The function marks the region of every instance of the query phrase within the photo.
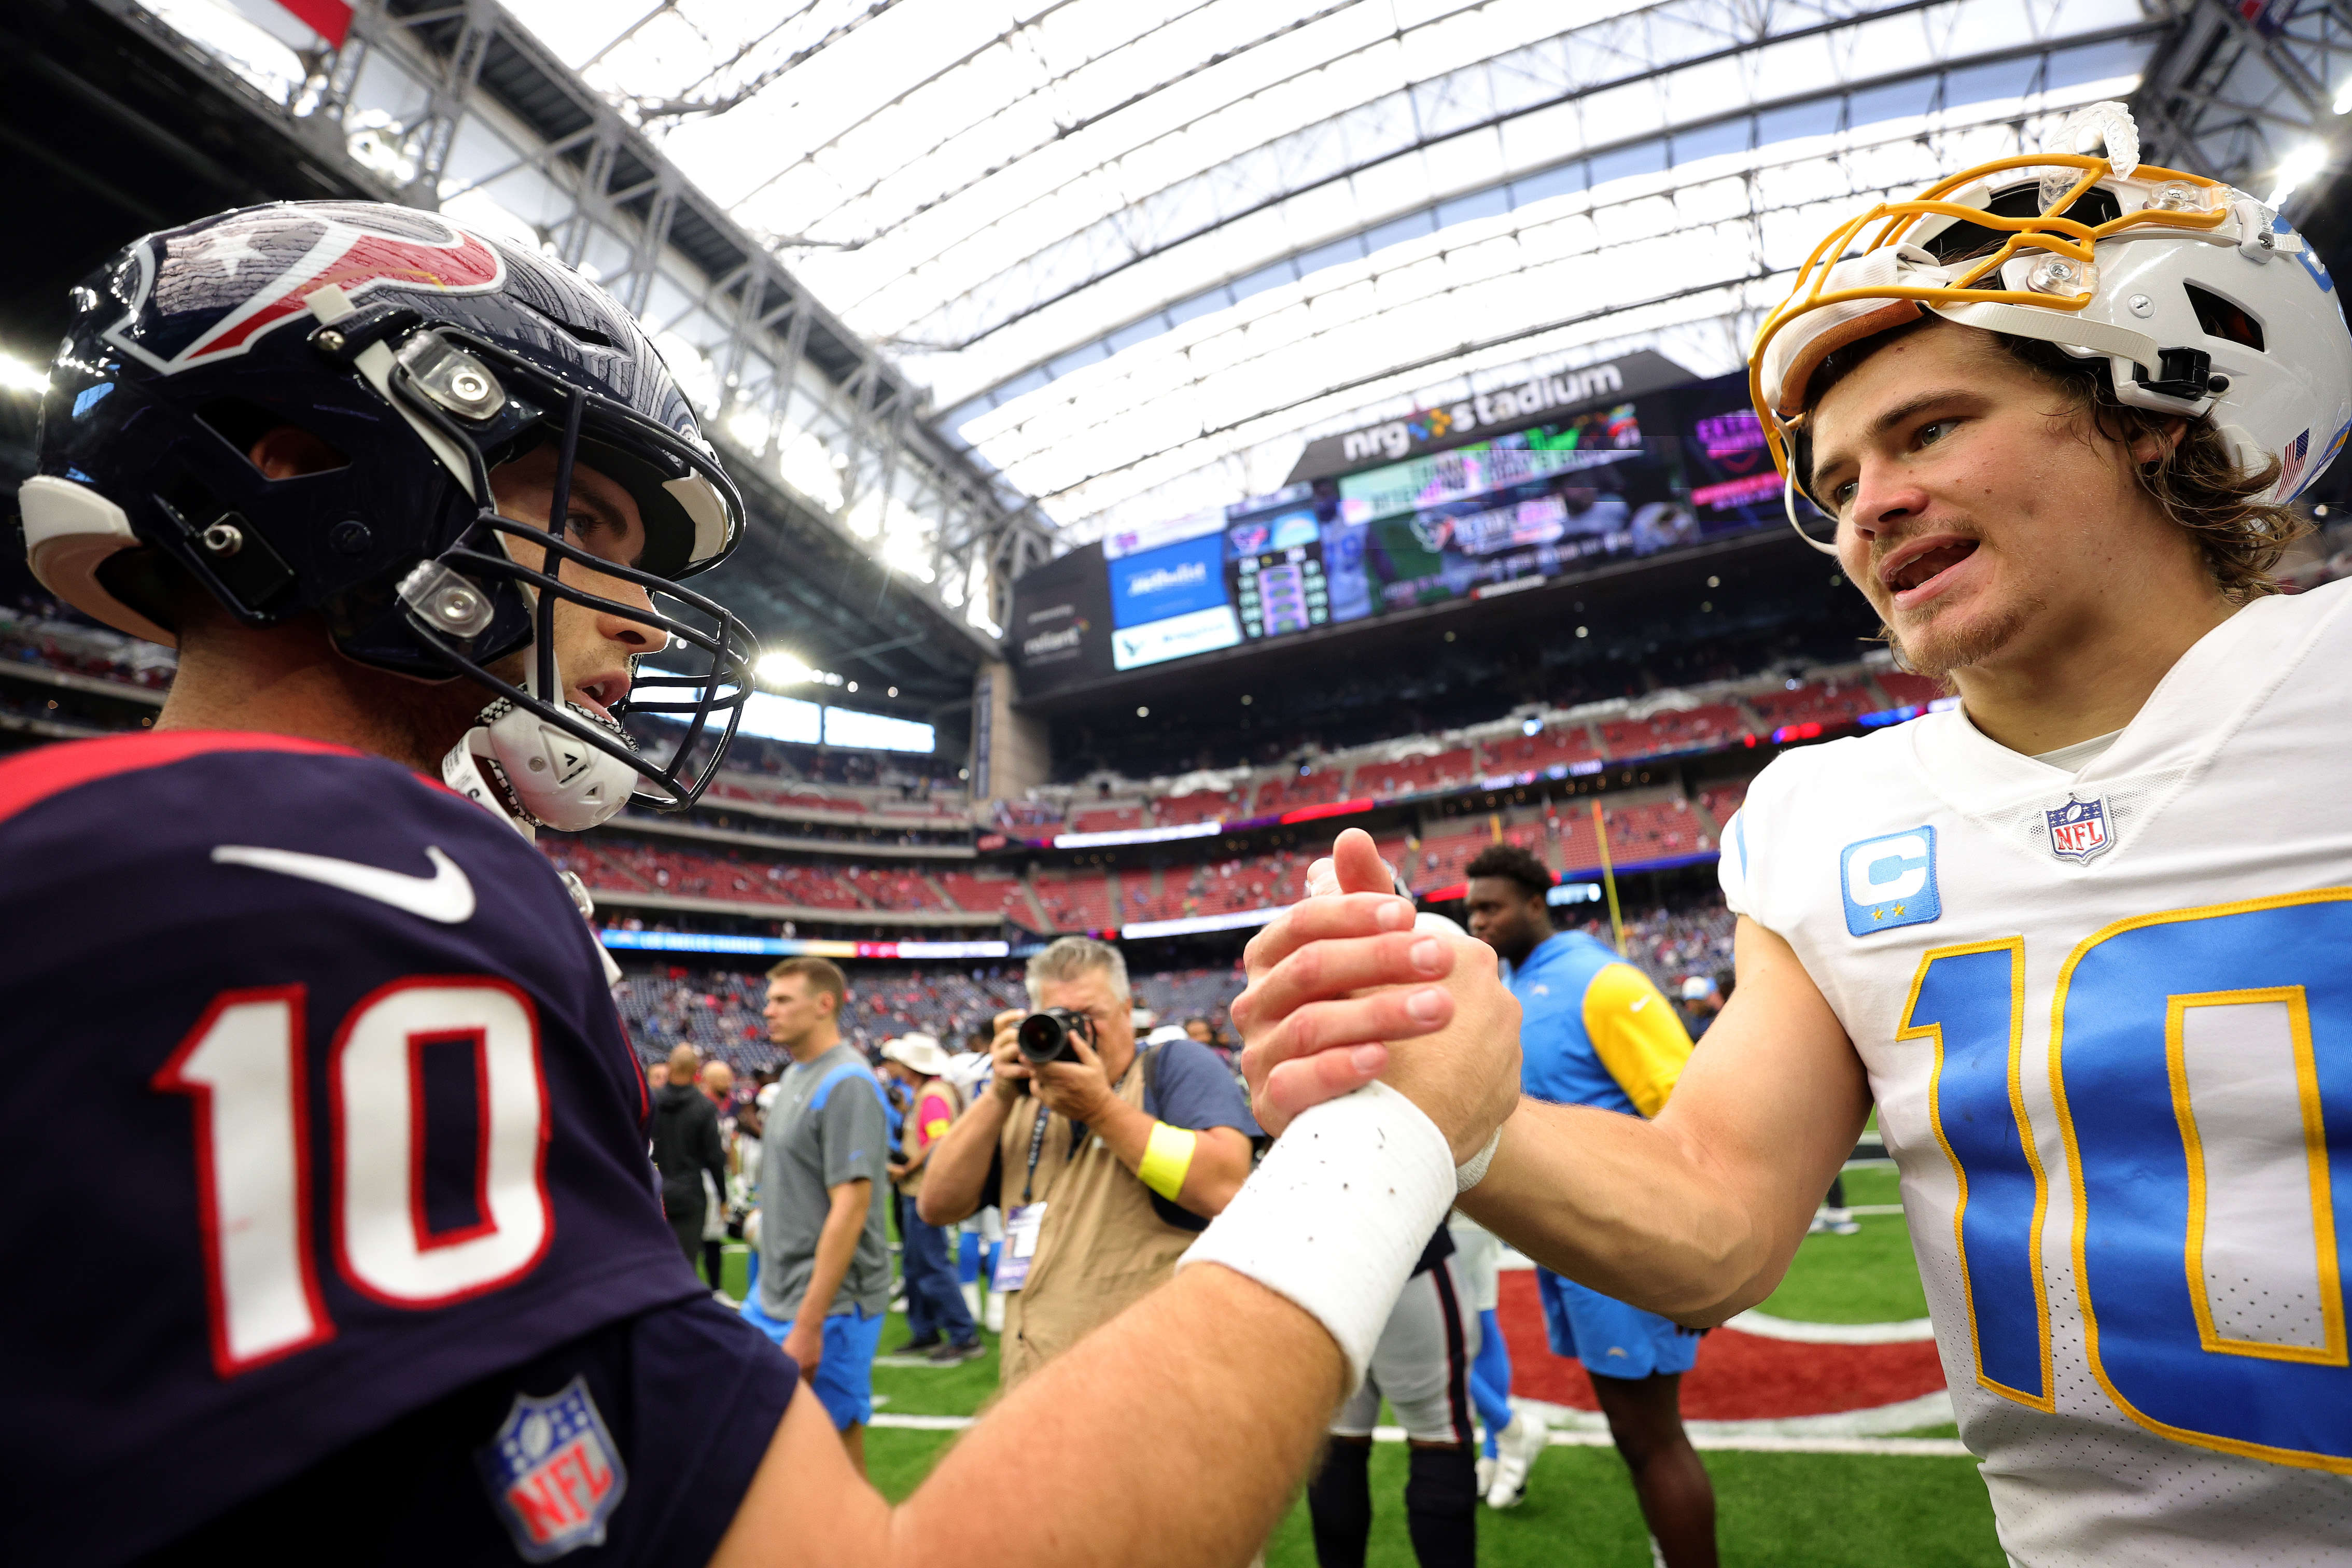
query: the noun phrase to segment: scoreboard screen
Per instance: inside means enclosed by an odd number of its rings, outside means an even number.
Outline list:
[[[1451,447],[1289,485],[1271,494],[1118,532],[1024,575],[1015,585],[1016,632],[1024,693],[1035,693],[1234,647],[1304,636],[1384,616],[1515,592],[1616,560],[1651,555],[1759,527],[1782,525],[1780,487],[1740,374],[1654,392]]]

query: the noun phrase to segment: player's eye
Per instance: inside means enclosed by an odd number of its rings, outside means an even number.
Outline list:
[[[1932,421],[1920,427],[1915,437],[1916,443],[1920,446],[1931,445],[1956,428],[1959,421],[1952,417]]]
[[[1858,491],[1858,483],[1850,479],[1838,485],[1828,492],[1833,512],[1842,514]]]

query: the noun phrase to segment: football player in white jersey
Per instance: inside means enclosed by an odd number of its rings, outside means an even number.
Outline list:
[[[1832,233],[1758,337],[1756,402],[1789,480],[1836,520],[1836,553],[1909,667],[1950,679],[1960,708],[1775,760],[1727,829],[1720,880],[1738,921],[1738,989],[1656,1121],[1524,1103],[1462,1209],[1566,1276],[1693,1325],[1717,1324],[1774,1288],[1873,1102],[1893,1156],[1964,1440],[1981,1458],[2003,1547],[2019,1564],[2301,1564],[2352,1555],[2352,1373],[2344,1316],[2352,1195],[2352,795],[2344,786],[2352,587],[2277,596],[2267,574],[2299,525],[2284,505],[2333,457],[2352,420],[2352,343],[2327,272],[2274,212],[2231,188],[2136,163],[2128,119],[2112,105],[2065,153],[1986,164]],[[1346,989],[1404,981],[1362,946],[1347,900],[1312,898],[1260,935],[1235,1008],[1263,1123],[1350,1082]],[[1347,835],[1325,886],[1384,886],[1370,840]]]

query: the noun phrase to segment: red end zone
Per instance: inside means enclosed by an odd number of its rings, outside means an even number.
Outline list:
[[[1686,1419],[1740,1420],[1828,1415],[1882,1406],[1916,1398],[1944,1387],[1944,1375],[1933,1341],[1859,1345],[1792,1342],[1718,1328],[1703,1340],[1695,1368],[1683,1379],[1681,1405]],[[1498,1311],[1512,1360],[1512,1394],[1586,1411],[1600,1409],[1589,1375],[1580,1363],[1553,1355],[1549,1350],[1533,1269],[1517,1269],[1500,1273]]]

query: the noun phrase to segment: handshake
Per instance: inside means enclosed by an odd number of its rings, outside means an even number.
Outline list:
[[[1413,903],[1398,894],[1369,834],[1349,828],[1310,870],[1308,896],[1252,939],[1244,957],[1250,984],[1230,1011],[1245,1044],[1242,1060],[1258,1124],[1276,1135],[1305,1110],[1380,1079],[1412,1100],[1445,1136],[1457,1166],[1475,1157],[1517,1105],[1520,1089],[1519,1005],[1500,982],[1494,951],[1460,934],[1416,929]]]

